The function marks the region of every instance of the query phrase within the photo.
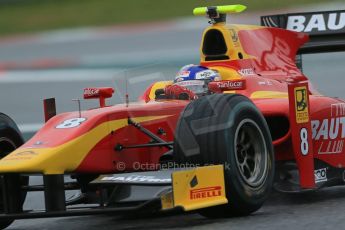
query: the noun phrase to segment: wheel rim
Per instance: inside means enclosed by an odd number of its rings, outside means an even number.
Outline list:
[[[16,149],[16,145],[13,141],[8,138],[4,137],[1,137],[0,140],[0,159],[4,157],[9,153],[15,150]]]
[[[235,155],[237,167],[244,182],[252,187],[256,187],[262,184],[266,178],[267,174],[267,170],[268,158],[267,149],[264,136],[262,132],[258,126],[253,120],[249,119],[245,119],[240,122],[237,128],[235,134]]]

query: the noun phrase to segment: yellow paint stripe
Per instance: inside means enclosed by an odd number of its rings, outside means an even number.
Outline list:
[[[86,133],[62,145],[51,148],[28,148],[24,149],[20,148],[8,155],[0,161],[0,173],[19,172],[32,172],[37,173],[41,172],[45,174],[62,174],[65,172],[71,172],[76,169],[87,155],[97,143],[108,135],[109,135],[110,131],[115,131],[128,125],[127,119],[122,119],[103,123]],[[138,117],[134,119],[137,122],[144,122],[168,117],[170,115],[166,115],[162,116],[154,116]],[[25,154],[22,152],[28,152]]]
[[[252,93],[250,97],[252,99],[260,99],[277,98],[288,98],[288,93],[276,91],[255,91],[257,92]]]

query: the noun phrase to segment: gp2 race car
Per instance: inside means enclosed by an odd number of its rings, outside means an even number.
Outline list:
[[[0,224],[3,229],[17,219],[99,214],[107,213],[120,214],[136,211],[157,211],[177,209],[188,211],[194,210],[208,217],[221,217],[247,215],[259,209],[267,198],[272,187],[282,192],[307,192],[325,187],[345,184],[345,100],[319,95],[301,69],[301,54],[344,50],[345,44],[344,16],[339,18],[339,12],[325,12],[267,16],[261,18],[264,26],[240,25],[226,25],[226,14],[242,12],[246,7],[239,5],[227,6],[195,8],[194,15],[207,15],[212,25],[204,31],[201,46],[201,65],[218,71],[223,80],[209,83],[209,94],[198,98],[186,95],[186,91],[174,91],[173,98],[165,89],[173,82],[167,81],[154,83],[143,93],[138,102],[107,106],[105,100],[113,95],[113,88],[89,88],[84,90],[84,98],[98,98],[101,104],[99,108],[56,115],[55,102],[52,98],[44,101],[46,124],[33,138],[14,151],[14,147],[18,146],[15,136],[1,134],[0,140],[9,139],[17,144],[8,146],[0,144],[1,155],[0,166],[2,194]],[[45,210],[23,210],[23,205],[27,192],[44,191]],[[28,185],[28,175],[43,175],[44,185]],[[0,116],[0,130],[13,130],[12,122]],[[66,201],[65,194],[66,190],[80,190],[80,195]],[[76,180],[72,182],[64,182],[66,174]],[[303,30],[309,34],[282,29]],[[328,22],[329,30],[325,28],[325,17]]]

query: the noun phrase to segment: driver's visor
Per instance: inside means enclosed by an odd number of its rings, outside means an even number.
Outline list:
[[[190,90],[196,94],[200,94],[204,93],[207,88],[206,86],[205,88],[205,81],[201,80],[192,80],[188,81],[183,81],[175,83],[175,84],[186,88]]]

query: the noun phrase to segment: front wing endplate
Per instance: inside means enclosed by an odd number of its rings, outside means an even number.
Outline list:
[[[184,211],[189,211],[224,204],[228,203],[225,192],[224,173],[224,169],[223,165],[217,165],[213,166],[198,167],[190,170],[178,171],[172,173],[172,191],[161,196],[162,208],[164,210],[179,207],[183,208]]]

